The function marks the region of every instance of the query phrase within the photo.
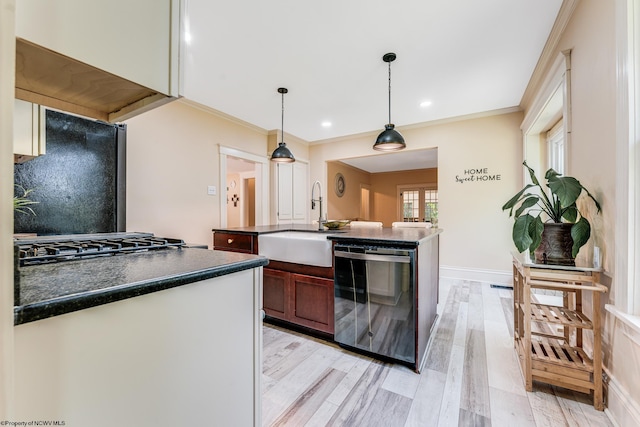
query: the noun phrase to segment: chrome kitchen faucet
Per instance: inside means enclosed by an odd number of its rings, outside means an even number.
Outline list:
[[[319,204],[319,211],[318,230],[321,231],[325,228],[323,227],[322,206],[322,198],[321,194],[322,194],[321,184],[319,181],[315,181],[312,187],[312,191],[311,210],[315,209],[315,202],[317,201]],[[316,185],[317,184],[319,190],[319,194],[318,199],[315,199],[314,194],[314,193]]]

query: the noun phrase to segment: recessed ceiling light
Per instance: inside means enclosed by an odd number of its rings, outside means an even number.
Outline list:
[[[424,108],[432,105],[432,101],[428,100],[426,100],[420,103],[420,107],[422,107]]]
[[[332,126],[332,123],[329,121],[323,121],[321,124],[321,126],[327,128]]]

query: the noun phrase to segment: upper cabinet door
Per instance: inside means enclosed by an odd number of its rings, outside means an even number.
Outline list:
[[[277,169],[277,187],[278,191],[277,198],[277,217],[279,221],[288,220],[293,220],[293,201],[294,195],[293,190],[292,177],[293,163],[279,163],[276,165]]]
[[[45,124],[44,109],[36,104],[15,99],[14,104],[14,146],[13,151],[17,158],[14,155],[14,161],[24,161],[45,153]]]
[[[308,185],[308,168],[306,163],[296,162],[293,165],[292,183],[293,187],[293,201],[292,199],[293,207],[293,220],[306,220],[307,207],[308,207],[311,199],[307,197]],[[325,212],[326,210],[326,204],[325,206]]]
[[[169,96],[178,96],[178,80],[179,0],[60,0],[52,1],[30,0],[18,0],[16,4],[16,36],[33,43]]]

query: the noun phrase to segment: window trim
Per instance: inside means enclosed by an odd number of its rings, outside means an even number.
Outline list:
[[[617,80],[616,108],[618,112],[616,116],[616,186],[615,233],[616,251],[614,265],[615,306],[617,310],[636,316],[640,316],[640,248],[640,228],[637,224],[640,219],[640,151],[640,128],[637,124],[640,119],[640,68],[637,64],[640,60],[640,0],[616,0],[616,21],[617,67],[618,73]]]
[[[570,172],[571,128],[571,68],[571,48],[559,53],[542,85],[538,95],[534,100],[523,121],[521,127],[523,134],[523,157],[531,167],[539,173],[544,173],[545,167],[543,156],[541,150],[541,138],[558,120],[562,120],[564,125],[565,161],[565,173]],[[528,173],[523,169],[523,182],[529,182]]]

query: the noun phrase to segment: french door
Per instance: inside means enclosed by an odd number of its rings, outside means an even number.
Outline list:
[[[419,186],[399,186],[399,206],[398,221],[409,222],[418,222],[425,221],[437,224],[438,216],[438,192],[436,186],[421,185]]]

